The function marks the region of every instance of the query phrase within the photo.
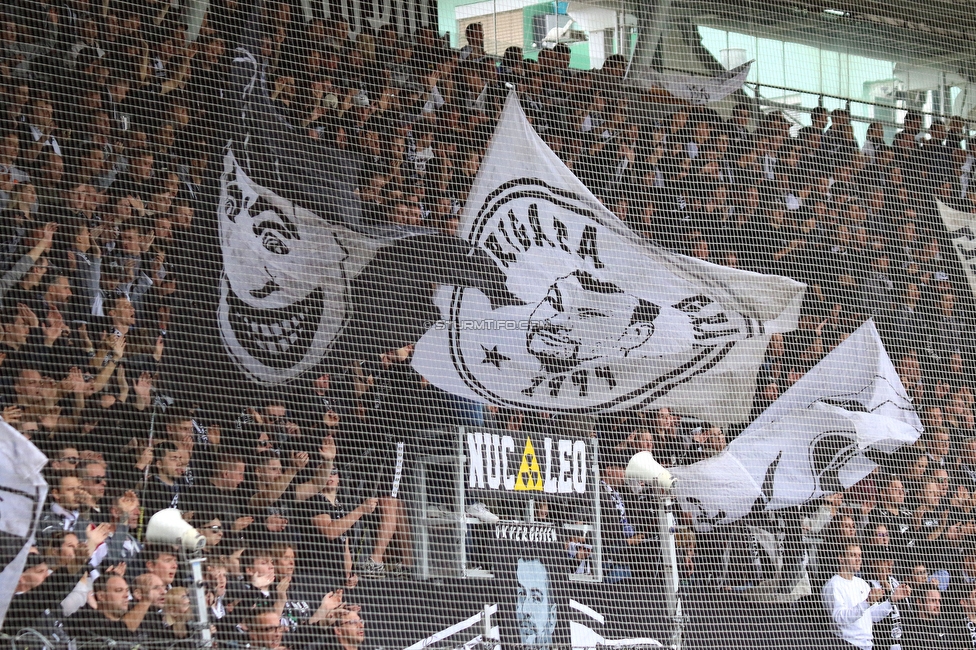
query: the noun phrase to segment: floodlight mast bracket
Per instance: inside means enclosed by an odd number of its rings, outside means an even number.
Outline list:
[[[188,580],[192,607],[195,614],[195,619],[190,625],[198,642],[198,648],[213,648],[213,642],[210,625],[208,618],[208,605],[206,601],[206,593],[202,567],[207,558],[203,554],[202,548],[191,552],[181,551],[182,559],[190,567],[190,576]]]

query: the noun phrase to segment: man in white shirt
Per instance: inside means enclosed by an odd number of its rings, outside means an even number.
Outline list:
[[[888,599],[884,599],[884,590],[880,588],[872,588],[862,579],[854,574],[860,571],[862,562],[860,545],[856,544],[843,544],[838,550],[839,571],[825,585],[822,593],[825,607],[830,613],[834,628],[833,632],[841,641],[840,648],[853,646],[865,650],[872,650],[873,646],[872,628],[874,623],[887,617],[892,611],[892,604],[910,596],[911,590],[907,585],[900,585],[894,589]]]

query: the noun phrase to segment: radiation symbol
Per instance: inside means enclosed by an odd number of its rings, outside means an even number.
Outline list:
[[[540,468],[531,438],[527,437],[514,489],[517,491],[544,491],[543,480]]]

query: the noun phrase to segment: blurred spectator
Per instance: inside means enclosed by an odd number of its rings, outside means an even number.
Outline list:
[[[909,622],[903,644],[904,648],[914,650],[935,650],[952,647],[952,636],[945,617],[942,612],[942,592],[938,589],[930,588],[918,599],[915,611]]]
[[[119,641],[127,641],[134,638],[124,619],[129,612],[129,602],[130,592],[125,577],[107,572],[94,581],[93,594],[97,608],[87,607],[68,618],[67,629],[72,638],[81,640],[102,639],[113,639]]]

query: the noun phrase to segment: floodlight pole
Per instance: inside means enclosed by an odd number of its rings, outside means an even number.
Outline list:
[[[190,579],[190,593],[193,607],[196,613],[195,619],[192,625],[195,633],[199,633],[199,648],[212,648],[212,638],[208,615],[208,609],[202,569],[202,565],[206,560],[201,549],[190,553],[182,552],[183,560],[189,565],[191,574]]]
[[[672,636],[671,647],[675,650],[681,650],[684,621],[681,598],[679,592],[679,574],[675,540],[676,524],[673,512],[673,508],[675,501],[673,496],[670,492],[656,495],[658,518],[658,531],[661,549],[662,567],[664,577],[666,608],[672,624]]]
[[[684,619],[679,589],[679,574],[675,540],[676,524],[673,512],[676,501],[675,494],[675,481],[671,473],[656,460],[651,452],[643,451],[634,455],[628,463],[625,473],[627,479],[638,481],[648,489],[657,508],[658,518],[658,533],[661,551],[662,572],[664,579],[666,606],[672,625],[672,640],[671,647],[675,650],[681,650]]]

